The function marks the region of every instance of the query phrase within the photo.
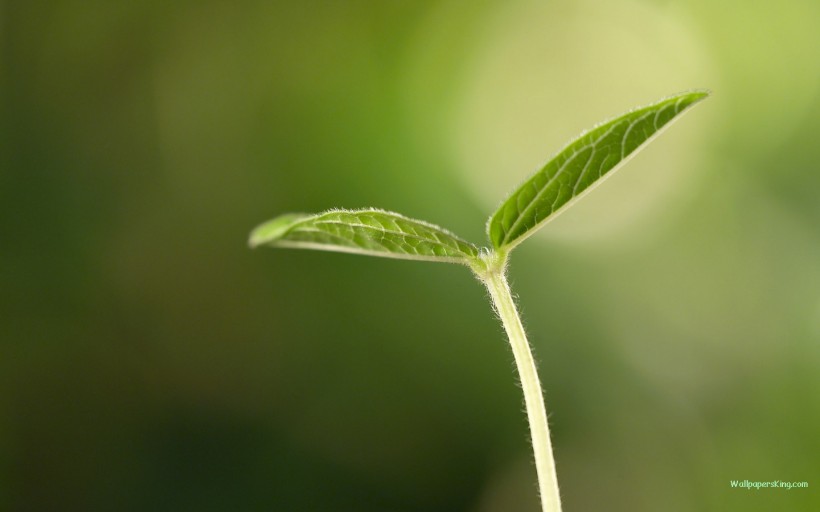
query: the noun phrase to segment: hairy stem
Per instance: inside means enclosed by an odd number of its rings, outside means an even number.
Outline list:
[[[523,391],[530,430],[543,512],[561,512],[560,498],[545,405],[535,363],[521,322],[505,276],[505,258],[502,254],[500,263],[491,266],[483,272],[476,272],[487,288],[506,332],[513,352]]]

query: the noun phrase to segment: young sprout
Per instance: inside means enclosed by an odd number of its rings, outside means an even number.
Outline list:
[[[509,339],[522,386],[531,436],[543,512],[560,512],[561,506],[545,406],[535,363],[506,278],[506,266],[510,252],[523,241],[593,188],[673,120],[708,95],[708,91],[691,91],[667,98],[645,107],[636,109],[589,130],[571,142],[544,166],[516,189],[489,218],[486,229],[490,244],[490,248],[481,248],[436,225],[379,209],[333,210],[317,214],[284,214],[259,226],[250,233],[250,247],[266,246],[334,251],[401,259],[458,263],[469,267],[486,288]]]

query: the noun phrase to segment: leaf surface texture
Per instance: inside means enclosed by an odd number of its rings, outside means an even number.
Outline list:
[[[612,171],[674,119],[693,105],[708,96],[708,91],[694,91],[667,98],[649,106],[637,109],[593,128],[571,142],[541,169],[527,180],[507,198],[488,221],[487,232],[493,247],[498,248],[515,246],[579,197]]]
[[[285,214],[262,224],[252,231],[249,242],[252,247],[263,245],[278,247],[305,248],[415,260],[437,261],[469,264],[478,254],[477,247],[444,229],[426,222],[409,218],[396,213],[375,209],[335,210],[313,215],[307,214]]]

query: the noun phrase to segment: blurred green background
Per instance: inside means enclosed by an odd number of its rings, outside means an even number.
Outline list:
[[[505,194],[579,131],[630,108],[693,87],[709,87],[715,94],[673,126],[617,175],[515,252],[511,276],[540,366],[548,401],[565,511],[820,510],[820,144],[820,3],[813,0],[755,1],[374,1],[18,1],[0,4],[0,511],[251,511],[532,512],[538,510],[535,477],[511,355],[482,289],[463,267],[295,251],[247,250],[246,235],[255,224],[283,212],[376,206],[429,220],[480,243],[485,220]],[[809,481],[810,489],[748,491],[729,488],[731,479]]]

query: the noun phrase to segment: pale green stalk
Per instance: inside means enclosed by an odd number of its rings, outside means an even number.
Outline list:
[[[474,272],[487,288],[493,304],[506,332],[514,357],[524,396],[543,512],[561,512],[561,505],[554,459],[545,404],[535,362],[506,278],[506,254],[490,253],[484,260],[487,265],[474,265]]]

